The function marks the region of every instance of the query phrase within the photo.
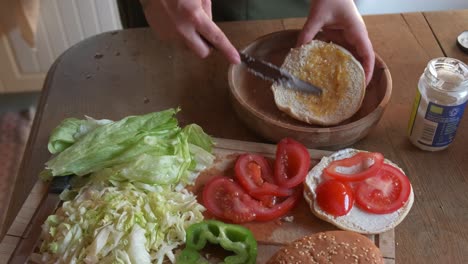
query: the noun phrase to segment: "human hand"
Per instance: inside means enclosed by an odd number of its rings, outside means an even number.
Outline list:
[[[161,39],[175,41],[181,41],[190,49],[201,58],[205,58],[210,55],[212,47],[217,50],[221,51],[230,62],[235,64],[240,63],[240,57],[238,52],[218,26],[212,21],[211,4],[211,0],[148,0],[141,1],[146,19],[151,27]]]
[[[373,73],[375,60],[375,55],[363,20],[352,0],[316,0],[312,2],[308,18],[298,38],[297,46],[310,42],[317,34],[321,30],[325,39],[332,41],[347,48],[356,56],[363,66],[365,72],[367,85],[369,83]]]

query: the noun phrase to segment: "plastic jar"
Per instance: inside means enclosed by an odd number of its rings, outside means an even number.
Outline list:
[[[414,102],[408,128],[409,137],[411,142],[418,147],[424,150],[433,151],[441,150],[447,148],[453,141],[459,124],[462,118],[468,98],[468,66],[464,63],[456,59],[443,57],[434,59],[429,62],[419,80],[417,93]]]

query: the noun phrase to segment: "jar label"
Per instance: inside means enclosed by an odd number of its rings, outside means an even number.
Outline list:
[[[416,89],[416,95],[413,104],[413,106],[409,122],[408,129],[408,136],[412,136],[411,135],[413,131],[415,120],[417,116],[417,114],[421,99],[421,95],[418,89]]]
[[[449,145],[453,141],[455,134],[464,112],[467,102],[460,105],[452,106],[446,106],[437,104],[432,102],[428,102],[425,113],[423,125],[420,137],[417,142],[427,146],[440,147]]]

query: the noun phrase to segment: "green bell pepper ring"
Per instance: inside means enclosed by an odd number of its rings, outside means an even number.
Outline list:
[[[257,252],[257,243],[251,231],[244,227],[232,224],[228,224],[214,220],[207,220],[196,224],[191,225],[186,231],[186,248],[178,255],[176,263],[179,264],[190,264],[207,263],[200,254],[200,252],[206,245],[207,241],[213,244],[218,244],[226,250],[236,253],[223,259],[225,264],[253,264],[256,262]]]

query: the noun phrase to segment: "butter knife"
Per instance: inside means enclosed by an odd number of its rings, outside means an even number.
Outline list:
[[[285,87],[303,92],[312,94],[317,95],[321,95],[322,89],[308,82],[302,80],[296,77],[285,70],[277,66],[270,63],[257,58],[255,58],[243,52],[239,52],[241,59],[242,63],[246,66],[249,72],[262,79],[278,83]]]

